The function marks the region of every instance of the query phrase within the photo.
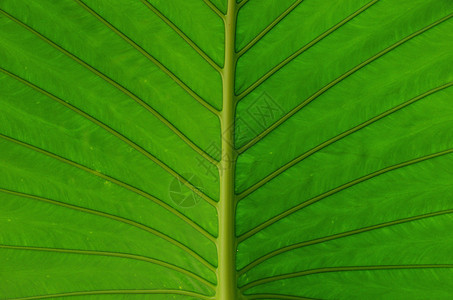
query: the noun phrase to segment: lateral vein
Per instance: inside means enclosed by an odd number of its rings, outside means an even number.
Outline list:
[[[170,122],[145,102],[133,93],[106,75],[71,53],[66,50],[52,41],[24,23],[8,13],[0,9],[0,12],[13,21],[27,30],[34,34],[39,38],[64,54],[75,61],[119,90],[132,99],[148,111],[171,130],[174,133],[180,138],[190,147],[199,154],[201,155],[212,164],[217,165],[218,162],[211,157],[195,144]]]
[[[310,298],[298,296],[289,295],[281,294],[271,294],[263,293],[261,294],[248,294],[246,295],[246,299],[271,299],[290,300],[320,300],[322,299]]]
[[[238,273],[240,275],[244,274],[253,268],[267,260],[271,258],[286,252],[308,246],[342,238],[362,233],[387,227],[401,224],[419,220],[432,217],[453,213],[453,209],[449,209],[415,216],[396,220],[382,223],[380,224],[365,227],[349,231],[307,241],[298,243],[281,248],[271,252],[257,259],[241,269]]]
[[[238,5],[238,12],[246,3],[250,0],[243,0],[239,2]]]
[[[10,300],[26,300],[45,299],[63,297],[79,296],[100,295],[112,295],[119,294],[117,295],[134,294],[168,294],[181,295],[199,298],[200,299],[213,300],[212,297],[193,292],[182,290],[160,289],[162,290],[132,289],[126,290],[107,290],[87,291],[69,292],[65,293],[53,294],[49,294],[37,296],[24,297],[18,298],[13,298]]]
[[[72,166],[82,170],[91,174],[97,176],[124,188],[141,196],[157,204],[167,210],[173,214],[178,217],[211,241],[215,243],[215,239],[212,235],[207,232],[197,224],[186,216],[166,203],[159,199],[144,191],[126,183],[118,179],[114,178],[75,162],[40,148],[26,143],[5,135],[0,134],[0,138],[1,138],[42,154],[48,156],[57,160],[61,162]]]
[[[157,230],[145,225],[126,218],[91,209],[54,200],[38,196],[6,189],[0,187],[0,192],[31,199],[55,205],[74,210],[95,215],[100,217],[104,217],[119,222],[130,225],[145,231],[154,235],[170,243],[179,248],[193,257],[205,266],[211,271],[215,272],[215,268],[208,262],[194,251],[178,241],[163,233]]]
[[[430,90],[403,103],[394,107],[340,134],[324,142],[304,153],[300,155],[292,160],[271,173],[261,180],[255,184],[238,195],[238,199],[240,200],[246,197],[287,170],[310,156],[328,146],[352,134],[377,121],[414,103],[415,102],[444,89],[445,89],[453,85],[453,81]]]
[[[408,269],[416,269],[439,268],[453,268],[453,264],[415,264],[411,265],[392,265],[370,266],[357,266],[335,267],[331,267],[321,268],[291,273],[270,277],[258,280],[250,283],[242,287],[241,290],[243,291],[250,288],[255,286],[260,285],[279,280],[287,279],[315,274],[333,272],[361,271],[389,270]]]
[[[211,205],[215,207],[216,202],[197,188],[187,180],[163,162],[143,148],[129,139],[125,136],[102,122],[83,111],[68,103],[58,97],[28,81],[0,67],[0,71],[8,75],[24,84],[33,89],[56,101],[64,106],[80,115],[93,123],[102,128],[122,141],[130,146],[155,163],[180,182],[186,186],[192,191],[201,197],[207,202]]]
[[[453,153],[453,148],[421,157],[391,166],[384,168],[351,181],[329,191],[321,194],[315,197],[301,203],[277,215],[257,226],[251,230],[245,233],[238,237],[238,241],[241,242],[267,227],[275,223],[289,215],[305,207],[346,189],[363,182],[385,173],[431,159],[452,153]]]
[[[177,26],[171,21],[154,6],[148,1],[146,0],[139,0],[171,28],[188,44],[209,64],[218,72],[220,73],[221,71],[221,67],[208,56],[206,52],[205,52],[194,42]]]
[[[210,282],[199,276],[185,269],[169,263],[156,259],[139,255],[127,253],[104,251],[91,250],[69,249],[58,248],[44,247],[24,246],[20,246],[8,245],[0,244],[1,249],[21,250],[36,251],[40,251],[61,253],[76,254],[84,255],[105,256],[137,260],[142,261],[161,266],[166,268],[180,273],[190,277],[212,289],[215,290],[215,286]]]
[[[297,0],[289,7],[278,17],[264,29],[254,38],[245,46],[237,53],[238,57],[240,57],[244,54],[251,48],[260,40],[270,31],[277,25],[289,14],[297,7],[298,7],[300,3],[304,1],[305,0]]]
[[[224,13],[223,13],[209,0],[203,0],[204,3],[218,16],[223,20],[225,20],[226,17]]]
[[[374,4],[380,0],[373,0],[349,16],[333,27],[316,38],[308,44],[303,47],[284,60],[273,68],[238,95],[238,102],[245,97],[256,88],[278,71],[301,54],[342,26],[363,12]]]
[[[198,102],[203,106],[212,112],[213,114],[218,115],[220,112],[205,100],[203,99],[182,81],[171,71],[144,49],[127,36],[122,32],[101,16],[85,4],[80,0],[73,0],[75,1],[88,12],[105,25],[114,32],[135,49],[147,58],[152,62],[162,71],[167,75]]]
[[[239,149],[238,150],[239,153],[242,153],[254,145],[266,136],[276,128],[282,124],[304,107],[328,90],[333,87],[346,78],[387,53],[406,42],[415,37],[434,27],[439,24],[447,20],[453,16],[453,14],[451,14],[427,26],[399,41],[385,49],[351,69],[322,88],[305,100],[282,117],[268,128]]]

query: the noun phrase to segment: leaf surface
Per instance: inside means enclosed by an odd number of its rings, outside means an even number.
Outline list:
[[[0,0],[0,299],[43,299],[71,297],[83,299],[421,299],[450,299],[453,294],[453,214],[453,3],[448,0],[241,0],[132,0],[116,1],[96,0],[32,1]]]

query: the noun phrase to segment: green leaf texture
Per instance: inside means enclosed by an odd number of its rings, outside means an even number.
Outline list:
[[[0,299],[166,299],[453,299],[453,0],[163,0],[0,0]]]

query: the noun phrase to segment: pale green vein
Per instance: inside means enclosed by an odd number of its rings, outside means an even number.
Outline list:
[[[168,173],[190,189],[190,190],[198,195],[211,205],[215,207],[216,206],[216,202],[193,185],[187,180],[167,165],[158,159],[153,155],[140,146],[129,139],[122,134],[107,125],[83,111],[70,104],[58,97],[45,90],[22,78],[0,67],[0,71],[8,75],[24,84],[33,89],[41,93],[64,106],[69,109],[75,112],[108,132],[133,148],[152,161],[158,165]]]
[[[239,2],[238,5],[238,10],[242,8],[249,0],[243,0]]]
[[[77,168],[108,181],[113,183],[124,188],[125,189],[135,193],[148,199],[162,207],[178,217],[204,236],[214,243],[215,243],[216,239],[211,234],[206,231],[193,221],[183,214],[161,200],[153,196],[148,193],[141,190],[122,181],[99,172],[89,168],[83,165],[60,156],[45,150],[37,147],[15,139],[6,135],[0,134],[0,138],[4,139],[24,147],[55,159],[61,162],[72,166]]]
[[[245,46],[237,53],[238,57],[242,56],[244,54],[251,48],[260,40],[271,30],[278,24],[302,2],[305,0],[298,0],[295,2],[289,7],[278,17],[263,30]]]
[[[452,153],[453,153],[453,148],[414,159],[385,168],[379,170],[344,184],[340,186],[329,191],[319,195],[293,207],[273,217],[247,232],[238,237],[238,241],[241,242],[267,227],[275,223],[289,215],[305,207],[323,199],[332,195],[355,185],[366,181],[380,175],[385,173],[391,171],[408,166],[431,159]]]
[[[179,248],[193,257],[213,272],[215,272],[215,268],[208,262],[194,251],[178,241],[166,235],[161,232],[143,224],[133,221],[132,220],[103,212],[91,209],[70,204],[38,196],[15,191],[10,190],[2,188],[0,188],[0,192],[43,202],[86,213],[87,213],[101,217],[104,217],[115,221],[130,225],[150,233],[170,243]]]
[[[252,287],[280,280],[287,279],[309,275],[316,274],[332,272],[364,271],[390,270],[413,269],[426,269],[449,268],[453,268],[453,264],[416,264],[412,265],[392,265],[370,266],[358,266],[336,267],[331,267],[321,268],[291,273],[275,276],[270,277],[258,280],[250,283],[242,287],[241,290],[243,291]]]
[[[453,13],[419,30],[381,51],[380,52],[351,69],[322,88],[315,93],[278,120],[268,128],[242,147],[237,152],[242,153],[251,147],[295,114],[304,107],[317,98],[325,92],[346,78],[367,65],[399,46],[406,42],[430,29],[443,22],[447,20],[453,16]]]
[[[216,299],[221,300],[238,300],[239,292],[237,288],[236,263],[235,260],[236,253],[235,214],[236,209],[234,187],[235,182],[236,156],[234,145],[235,105],[234,85],[236,65],[237,61],[235,53],[235,43],[237,20],[237,5],[236,0],[227,0],[227,9],[226,18],[224,22],[225,27],[224,36],[224,67],[222,71],[222,93],[223,105],[220,117],[221,132],[221,163],[219,169],[220,174],[219,187],[219,199],[217,211],[218,236],[217,251],[217,260],[218,264],[217,275],[218,288],[216,295]]]
[[[168,289],[158,290],[136,289],[130,289],[128,290],[108,290],[86,291],[70,292],[64,293],[35,296],[16,298],[12,298],[9,300],[26,300],[45,299],[62,297],[81,296],[106,295],[141,295],[152,294],[175,295],[180,295],[198,298],[201,299],[215,299],[212,297],[193,292],[182,290],[172,290]]]
[[[325,32],[303,47],[284,60],[262,76],[256,81],[241,93],[238,96],[238,102],[245,97],[256,88],[278,71],[292,61],[301,54],[323,39],[342,26],[363,12],[374,4],[380,0],[373,0],[334,26]]]
[[[187,270],[177,266],[160,260],[138,255],[127,253],[114,252],[104,251],[90,250],[70,249],[56,248],[46,247],[22,246],[6,245],[0,244],[0,249],[22,250],[31,251],[38,251],[51,252],[73,254],[103,256],[137,260],[157,265],[180,273],[190,277],[212,289],[215,290],[215,286],[210,282],[191,272]]]
[[[159,61],[150,54],[126,35],[89,7],[79,0],[73,0],[78,3],[88,12],[105,25],[111,30],[119,36],[131,46],[152,62],[162,71],[174,81],[198,102],[214,114],[218,116],[220,112],[205,100],[203,99],[182,81],[171,71],[167,68]]]
[[[194,42],[181,30],[155,7],[148,1],[146,0],[139,0],[146,6],[164,22],[171,28],[189,45],[209,64],[218,72],[220,73],[221,71],[221,67],[215,62]]]
[[[71,53],[66,50],[52,41],[24,23],[1,9],[0,8],[0,13],[1,13],[16,23],[32,33],[42,40],[61,52],[78,63],[116,88],[132,99],[148,111],[166,126],[175,134],[180,138],[190,147],[195,151],[201,155],[207,160],[216,166],[218,162],[211,157],[189,139],[170,122],[164,117],[151,107],[145,102],[133,93],[106,75]]]
[[[271,299],[290,300],[318,300],[314,298],[311,298],[296,296],[281,294],[266,294],[262,293],[264,294],[257,294],[243,295],[247,298],[245,299]]]
[[[401,224],[419,220],[442,215],[449,214],[453,214],[453,209],[449,209],[415,216],[382,223],[353,230],[324,237],[291,245],[278,249],[267,254],[257,259],[246,266],[239,271],[238,274],[241,275],[247,272],[258,265],[271,258],[286,252],[296,249],[312,245],[334,240],[341,238],[350,236],[362,233],[387,227]]]
[[[417,101],[453,85],[453,81],[428,91],[403,103],[376,116],[371,119],[356,126],[324,142],[306,152],[284,165],[267,176],[255,184],[238,195],[238,199],[240,200],[246,197],[267,183],[287,170],[315,153],[328,146],[342,139],[351,134],[356,132],[373,123],[399,110],[412,104]]]
[[[204,3],[218,16],[223,20],[225,20],[225,14],[220,11],[210,0],[203,0]]]

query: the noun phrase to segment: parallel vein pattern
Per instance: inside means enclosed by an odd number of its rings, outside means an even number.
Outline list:
[[[246,299],[347,299],[356,298],[379,299],[384,287],[390,291],[388,298],[421,297],[446,299],[451,291],[438,288],[436,283],[451,280],[453,261],[446,232],[452,228],[451,173],[447,170],[453,165],[451,135],[452,118],[449,98],[452,94],[453,74],[442,66],[453,62],[450,39],[452,5],[444,3],[398,3],[383,0],[354,2],[359,8],[336,6],[336,1],[329,1],[331,11],[337,10],[336,17],[341,20],[327,26],[333,13],[320,14],[313,0],[282,2],[286,9],[259,31],[241,31],[240,41],[249,41],[237,51],[241,64],[237,94],[238,103],[237,151],[239,155],[236,176],[238,262],[237,266],[238,286]],[[328,28],[299,46],[301,30],[305,29],[309,37],[317,22]],[[251,69],[263,70],[257,55],[272,62],[260,62],[272,67],[258,77]],[[283,61],[279,52],[289,53],[297,47]],[[272,14],[262,7],[261,15]],[[248,32],[259,32],[252,36]]]
[[[117,253],[105,251],[92,251],[88,250],[68,249],[51,248],[43,247],[16,246],[10,245],[0,245],[1,249],[25,250],[32,251],[43,251],[59,253],[64,253],[86,255],[108,256],[120,258],[131,259],[148,262],[149,263],[159,265],[172,270],[176,271],[185,275],[193,278],[198,281],[199,281],[214,290],[214,285],[193,273],[176,266],[159,260],[132,254],[126,253]]]
[[[0,192],[6,193],[23,197],[44,202],[60,206],[67,208],[72,209],[99,216],[107,218],[133,226],[146,231],[163,239],[176,246],[189,254],[199,261],[212,271],[215,271],[215,268],[208,262],[200,256],[195,252],[179,242],[164,234],[150,227],[128,219],[109,214],[103,212],[90,209],[69,204],[62,202],[49,199],[32,195],[4,189],[0,188]],[[18,250],[20,247],[18,245]],[[3,248],[7,248],[6,246]]]
[[[137,289],[133,290],[107,290],[87,291],[71,292],[67,293],[51,294],[40,296],[26,297],[18,298],[14,298],[14,300],[23,300],[46,299],[60,297],[86,296],[103,295],[101,296],[110,295],[157,295],[161,294],[166,295],[181,295],[191,297],[195,297],[199,299],[212,299],[212,298],[201,294],[195,293],[189,291],[179,290],[144,290]]]
[[[63,100],[59,98],[16,75],[11,73],[4,69],[0,67],[0,71],[16,79],[30,87],[40,92],[56,101],[79,114],[102,128],[118,138],[122,141],[126,143],[138,151],[161,167],[173,176],[179,181],[183,184],[190,188],[191,190],[204,199],[211,205],[215,206],[215,201],[210,198],[194,186],[184,178],[162,162],[150,153],[118,132],[103,123],[77,108],[67,103]]]
[[[242,300],[255,299],[451,299],[453,288],[445,283],[453,281],[453,130],[453,2],[446,0],[184,0],[125,0],[120,3],[104,0],[1,0],[0,9],[0,207],[0,283],[0,296],[6,299],[111,298]]]
[[[129,44],[155,64],[172,79],[197,101],[202,105],[213,113],[218,115],[218,110],[217,110],[205,100],[203,99],[192,90],[173,73],[169,70],[162,64],[145,50],[127,36],[90,8],[81,1],[75,0],[78,3],[97,19],[104,24],[123,39]]]
[[[345,73],[325,86],[319,90],[314,94],[302,102],[265,130],[238,150],[241,153],[245,151],[251,147],[262,139],[280,125],[286,121],[298,112],[312,101],[314,100],[349,76],[353,74],[364,67],[373,62],[392,50],[419,35],[449,19],[453,16],[453,14],[451,14],[435,22],[408,36],[394,44],[381,51]]]
[[[198,46],[174,24],[167,18],[155,7],[148,1],[146,0],[141,0],[143,3],[145,5],[163,21],[170,27],[183,39],[208,63],[217,71],[219,72],[221,71],[221,67],[215,62]],[[88,8],[82,1],[77,1],[83,5]]]
[[[296,58],[305,51],[342,26],[360,14],[380,0],[373,0],[355,12],[321,35],[314,40],[297,51],[277,65],[272,69],[264,75],[259,78],[259,79],[246,89],[238,95],[238,101],[244,98],[256,88],[260,85],[270,77]]]
[[[2,286],[1,294],[11,299],[43,299],[70,296],[138,294],[137,295],[176,295],[209,300],[215,291],[215,256],[209,255],[209,249],[198,251],[207,241],[214,247],[217,240],[212,228],[216,226],[203,219],[207,211],[205,204],[199,213],[187,210],[186,204],[194,200],[194,206],[205,201],[214,211],[217,204],[208,194],[213,195],[213,191],[205,191],[203,182],[191,174],[178,171],[181,165],[170,157],[159,157],[129,135],[136,120],[140,124],[147,118],[146,111],[174,134],[175,137],[167,136],[168,132],[160,127],[154,127],[148,136],[169,144],[179,140],[189,147],[183,148],[175,144],[175,152],[181,151],[182,157],[193,157],[200,162],[196,169],[202,169],[206,162],[216,168],[218,163],[210,154],[214,150],[205,151],[188,137],[195,136],[192,129],[185,127],[183,132],[161,113],[132,91],[130,83],[120,81],[124,76],[117,76],[107,64],[99,68],[87,62],[92,61],[92,57],[78,56],[78,46],[65,48],[66,41],[58,40],[58,34],[49,39],[33,18],[46,18],[59,7],[71,6],[71,10],[63,9],[64,13],[58,17],[69,28],[75,19],[78,27],[90,22],[92,28],[104,30],[97,23],[103,24],[136,51],[118,52],[118,48],[128,48],[118,44],[119,47],[111,49],[120,65],[126,68],[133,64],[131,57],[136,63],[144,60],[140,56],[154,64],[158,69],[170,78],[158,83],[151,82],[151,86],[169,94],[178,95],[181,88],[197,102],[184,104],[194,107],[195,113],[200,105],[217,117],[220,112],[202,98],[168,68],[119,29],[116,25],[97,13],[88,5],[89,1],[74,1],[81,9],[69,3],[73,1],[43,4],[48,10],[43,16],[38,3],[29,16],[26,9],[15,9],[27,3],[2,1],[0,21],[7,28],[0,36],[2,57],[8,57],[8,61],[2,61],[0,80],[8,84],[2,85],[0,99],[2,126],[0,127],[0,143],[4,152],[6,146],[8,156],[0,161],[6,172],[0,177],[0,221],[4,230],[0,233],[2,256],[9,260],[8,266],[13,265],[16,257],[22,257],[16,264],[19,270],[22,263],[25,269],[30,258],[43,265],[29,270],[34,278],[45,278],[54,284],[51,264],[60,259],[65,260],[58,265],[65,266],[65,272],[55,278],[66,278],[51,288],[39,291],[39,280],[34,283],[38,288],[36,291],[20,287],[22,273],[9,272],[4,267],[0,273],[3,282],[4,276],[11,276],[7,287],[10,291],[4,291]],[[146,164],[148,160],[161,167],[174,180],[158,177],[159,172],[152,170],[141,177],[168,184],[169,196],[159,193],[159,198],[152,195],[152,190],[139,188],[136,179],[127,180],[127,174],[134,170],[142,161],[137,161],[135,151],[144,156]],[[64,62],[66,69],[63,75],[51,60],[47,66],[49,73],[40,74],[42,68],[36,66],[36,54],[23,62],[24,68],[16,70],[16,62],[9,49],[30,48],[28,43],[38,50],[36,53],[50,52],[45,43],[56,50],[52,50],[59,63]],[[75,101],[65,93],[55,93],[61,85],[71,81],[62,79],[74,72],[74,77],[86,75],[84,68],[108,84],[98,82],[92,93],[77,96],[85,99]],[[53,147],[37,147],[43,144],[40,135],[34,135],[33,127],[16,121],[29,112],[21,112],[18,107],[26,103],[33,110],[36,104],[36,115],[30,119],[38,120],[38,124],[52,124],[50,134],[56,138],[63,133],[61,151],[48,151],[48,149],[60,149]],[[23,182],[28,181],[30,174],[38,175],[39,167],[32,168],[16,165],[15,151],[24,153],[24,159],[32,158],[44,162],[43,155],[55,160],[48,168],[55,171],[57,167],[61,180],[48,180],[49,186],[42,186],[43,179],[24,187]],[[93,104],[113,96],[120,101],[103,102],[114,109],[105,112],[123,112],[123,103],[127,103],[109,89],[109,85],[136,102],[143,110],[135,109],[139,114],[105,116],[85,110],[90,100]],[[182,39],[180,43],[187,43],[195,52],[189,55],[198,55],[218,73],[221,69],[207,54],[150,2],[140,1]],[[103,153],[108,159],[99,159],[109,165],[103,166],[90,158],[100,154],[95,148],[100,141],[91,142],[100,136],[112,148],[127,149],[122,158],[109,151]],[[78,215],[81,219],[93,220],[92,231],[85,233],[87,240],[80,243],[78,232],[88,224],[71,224],[67,216]],[[81,136],[76,149],[91,159],[72,160],[69,157],[81,157],[70,153],[73,149],[62,143],[72,136]],[[150,234],[149,241],[155,241],[153,248],[164,247],[159,255],[159,249],[141,249],[142,246],[151,244],[148,242],[136,243],[137,233],[127,225]],[[125,176],[109,176],[110,165],[124,159],[126,164]],[[50,212],[40,211],[20,222],[28,208],[31,212],[35,207],[55,211],[61,216],[57,221],[51,212],[49,219],[44,216]],[[115,226],[111,228],[105,227],[105,239],[90,241],[91,234],[104,223]],[[166,225],[159,218],[167,218],[167,222],[182,231],[167,234],[153,227],[155,224],[159,229]],[[102,179],[93,185],[75,187],[73,183],[80,182],[93,176]],[[44,123],[40,119],[41,107],[57,107],[59,112],[49,111]],[[23,28],[30,33],[22,41],[8,36],[10,30],[23,34]],[[110,249],[113,235],[119,240],[114,249],[124,250],[104,251],[87,249]],[[58,236],[69,236],[72,244],[62,243],[63,247],[53,246],[55,244],[61,245]],[[49,238],[39,240],[40,233],[34,238],[31,231],[48,232]],[[121,228],[131,234],[125,240],[115,229]],[[86,46],[93,48],[93,53],[101,49],[98,44],[89,44],[89,37]],[[158,206],[149,205],[133,199],[146,198]],[[72,185],[75,193],[58,193]],[[115,118],[128,120],[112,126]],[[75,228],[62,234],[59,231],[68,226]],[[27,229],[16,233],[18,227],[11,228],[12,224]],[[209,224],[209,231],[197,223]],[[129,279],[117,282],[129,272]],[[72,166],[87,173],[71,171]],[[82,69],[73,66],[71,60],[82,66]],[[98,283],[103,280],[110,283],[107,286]],[[18,204],[20,212],[10,206]],[[94,19],[82,13],[85,9]],[[157,253],[157,259],[146,253]],[[78,13],[83,22],[73,17]],[[115,195],[109,195],[110,191],[120,191]],[[83,87],[84,82],[72,82]],[[90,279],[91,274],[102,274]],[[106,39],[110,39],[112,35],[107,32]],[[19,198],[36,201],[18,201]],[[59,57],[67,56],[70,60],[65,60]],[[9,89],[9,86],[16,86],[16,90]],[[75,118],[73,112],[82,118]],[[155,79],[162,75],[152,75]],[[208,124],[205,119],[200,124]],[[196,181],[190,182],[186,178],[190,178]],[[80,277],[82,281],[70,277]],[[87,207],[100,207],[100,210]],[[54,80],[51,76],[59,74]],[[45,272],[42,276],[36,273]],[[176,221],[171,216],[183,222]]]

